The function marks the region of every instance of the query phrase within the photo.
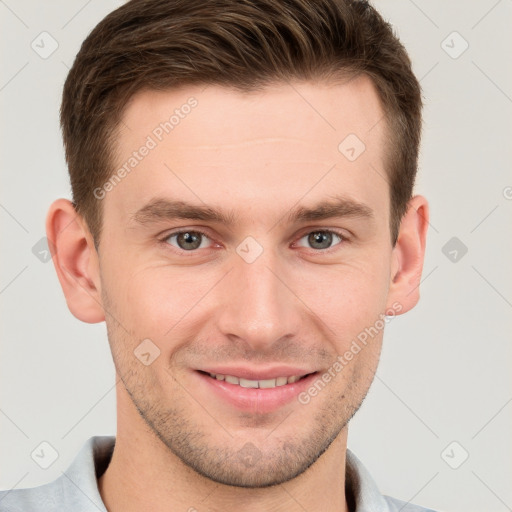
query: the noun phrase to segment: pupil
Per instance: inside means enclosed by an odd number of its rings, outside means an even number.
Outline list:
[[[201,243],[200,236],[198,233],[190,232],[186,232],[178,235],[177,239],[179,247],[186,250],[195,249],[199,247]]]
[[[310,234],[308,238],[309,243],[313,248],[322,249],[328,248],[332,242],[332,234],[324,232],[316,232]]]

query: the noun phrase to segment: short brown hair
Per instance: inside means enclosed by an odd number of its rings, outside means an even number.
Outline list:
[[[98,247],[102,224],[101,203],[92,192],[107,181],[114,171],[113,151],[117,130],[126,104],[135,93],[144,89],[165,90],[187,85],[214,84],[245,91],[257,90],[273,82],[296,80],[332,80],[338,77],[365,74],[371,78],[378,91],[385,114],[388,133],[388,144],[386,169],[391,201],[391,236],[394,244],[414,186],[421,131],[421,92],[419,83],[412,71],[410,59],[391,27],[367,1],[339,0],[132,0],[111,13],[98,24],[83,43],[65,82],[61,111],[61,123],[75,209],[84,217]]]

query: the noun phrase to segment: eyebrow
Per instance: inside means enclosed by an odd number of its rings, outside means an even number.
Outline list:
[[[234,211],[224,211],[207,206],[194,204],[183,201],[160,198],[154,198],[130,217],[138,224],[145,225],[165,220],[167,221],[179,219],[222,223],[228,225],[234,224],[238,218]],[[292,223],[322,220],[332,218],[341,218],[346,217],[368,219],[374,219],[374,212],[369,206],[346,197],[334,196],[329,200],[323,201],[311,207],[300,206],[293,208],[284,216],[280,220],[285,218],[287,222]]]
[[[223,223],[228,225],[233,224],[236,218],[233,212],[224,212],[207,206],[197,205],[177,200],[171,200],[159,198],[155,198],[148,203],[131,216],[136,223],[143,225],[163,220],[184,219]]]
[[[287,214],[286,218],[290,223],[294,222],[322,220],[332,218],[341,218],[346,217],[368,219],[374,219],[373,210],[368,206],[364,204],[345,197],[335,196],[329,201],[324,201],[312,207],[308,207],[300,206],[292,210]]]

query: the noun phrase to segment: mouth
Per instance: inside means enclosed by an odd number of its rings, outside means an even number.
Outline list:
[[[244,388],[250,388],[269,389],[295,383],[313,373],[310,373],[301,375],[285,376],[279,376],[275,378],[255,380],[230,375],[199,371],[202,373],[209,376],[213,379],[226,382],[230,384],[237,385]]]
[[[219,401],[223,407],[227,406],[236,410],[258,414],[264,414],[277,411],[285,406],[301,406],[297,396],[309,388],[320,372],[306,372],[295,369],[277,370],[259,374],[241,370],[235,372],[233,368],[231,372],[221,373],[217,371],[201,370],[196,370],[192,372],[196,379],[198,391],[213,405]]]

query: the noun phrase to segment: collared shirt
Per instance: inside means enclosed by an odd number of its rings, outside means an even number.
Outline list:
[[[115,443],[115,436],[96,436],[89,439],[84,445],[68,469],[62,475],[52,482],[33,488],[0,491],[0,512],[107,512],[98,489],[98,479],[104,472],[110,463]],[[363,465],[351,451],[347,449],[346,460],[346,481],[345,486],[347,502],[351,512],[433,512],[435,511],[407,503],[381,494],[371,476]]]

